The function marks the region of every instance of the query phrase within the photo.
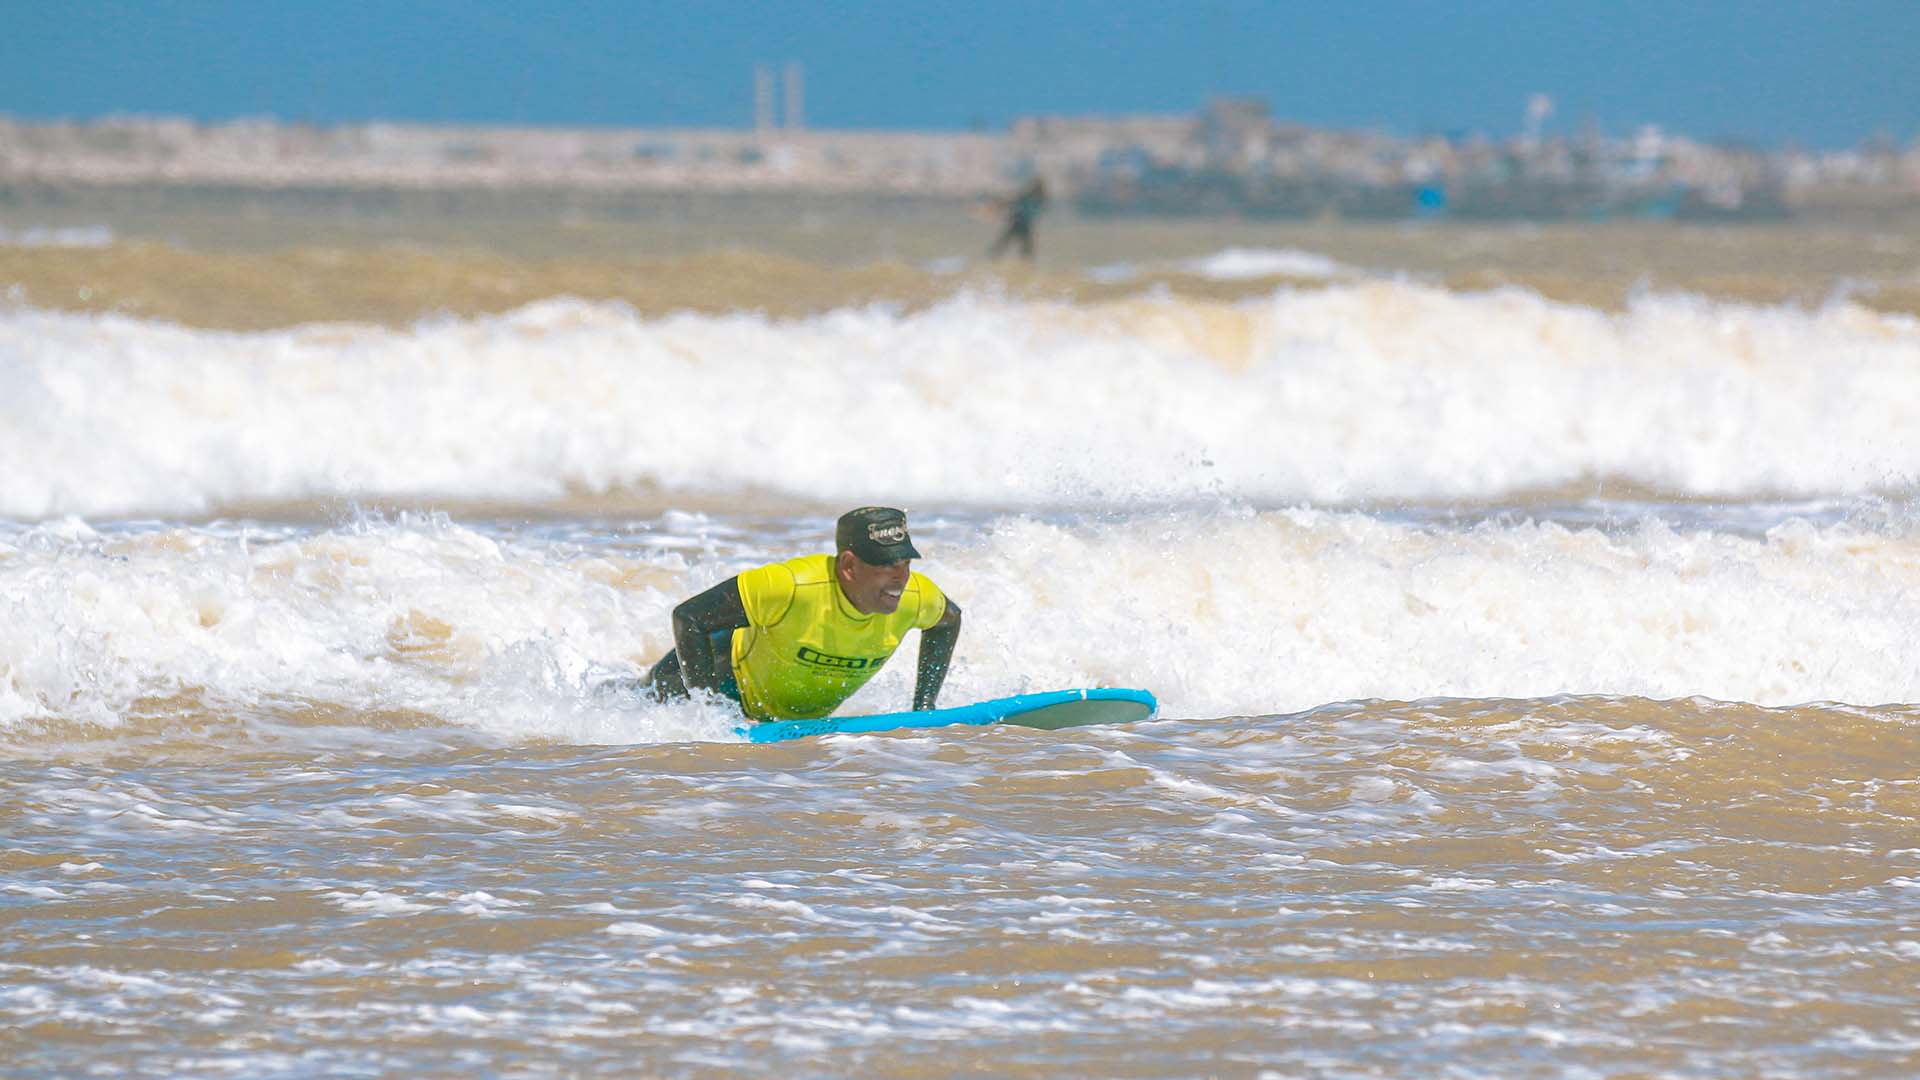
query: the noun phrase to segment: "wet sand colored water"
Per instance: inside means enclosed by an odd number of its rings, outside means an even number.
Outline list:
[[[74,205],[60,244],[0,246],[0,608],[0,1062],[19,1076],[779,1076],[1906,1077],[1920,1070],[1920,344],[1912,237],[1844,229],[1510,229],[1087,223],[1045,218],[1038,266],[983,265],[962,207],[814,208],[814,218],[669,206],[621,218],[276,205],[253,209]],[[871,501],[908,507],[923,570],[967,610],[943,705],[1073,685],[1145,686],[1163,705],[1150,722],[1065,730],[922,730],[748,745],[725,702],[653,703],[621,687],[666,651],[676,602],[755,565],[825,548],[838,512]],[[843,711],[905,707],[913,640]]]

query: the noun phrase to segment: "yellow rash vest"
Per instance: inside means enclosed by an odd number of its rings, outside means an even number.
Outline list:
[[[871,678],[887,662],[909,630],[931,628],[946,611],[947,599],[933,582],[916,571],[910,575],[898,608],[892,614],[862,614],[847,601],[836,580],[833,555],[812,555],[764,566],[738,575],[738,591],[750,625],[733,631],[730,656],[743,710],[754,720],[812,719],[827,716]]]

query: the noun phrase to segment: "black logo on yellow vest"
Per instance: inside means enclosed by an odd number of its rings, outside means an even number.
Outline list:
[[[797,656],[800,661],[816,666],[846,671],[859,671],[877,667],[887,658],[883,657],[846,657],[823,653],[804,645],[799,648]]]

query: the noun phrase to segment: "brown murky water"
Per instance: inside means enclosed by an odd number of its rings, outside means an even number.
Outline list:
[[[273,205],[203,208],[80,201],[0,225],[104,226],[103,246],[0,246],[0,591],[0,1070],[16,1076],[727,1075],[1902,1077],[1920,1072],[1920,439],[1920,237],[1847,229],[1434,229],[1045,222],[1038,268],[978,264],[983,228],[958,207],[660,208],[625,215]],[[951,728],[747,745],[720,704],[652,705],[617,687],[666,648],[672,604],[744,568],[818,548],[841,507],[883,498],[910,506],[924,569],[967,608],[946,704],[1080,684],[1145,686],[1163,705],[1151,722],[1050,732]],[[912,663],[899,659],[848,710],[900,708]]]
[[[1899,1076],[1920,1065],[1916,991],[1920,717],[1911,711],[1572,698],[1348,704],[1290,716],[1160,720],[1124,729],[837,737],[794,745],[460,748],[429,732],[321,732],[314,743],[6,766],[5,1051],[13,1069],[30,1074],[578,1073],[1165,1074]]]
[[[946,698],[953,703],[1053,685],[1132,680],[1158,690],[1163,712],[1149,723],[1058,731],[952,728],[745,745],[721,705],[658,706],[600,686],[659,655],[669,605],[708,580],[810,543],[812,515],[473,525],[423,517],[327,524],[15,528],[0,546],[0,588],[16,609],[0,748],[0,1051],[19,1074],[878,1074],[1903,1076],[1919,1065],[1920,713],[1912,705],[1750,705],[1696,697],[1912,699],[1920,668],[1901,648],[1920,616],[1920,560],[1911,537],[1782,524],[1764,544],[1677,507],[1690,553],[1667,552],[1663,525],[1544,533],[1531,522],[1387,527],[1366,513],[1221,521],[1208,511],[1039,522],[952,517],[923,529],[924,569],[968,601],[968,629]],[[1233,552],[1198,596],[1169,530],[1212,529]],[[1316,575],[1341,597],[1245,606],[1241,598]],[[899,707],[907,674],[891,668],[851,711]],[[1662,695],[1510,696],[1526,686],[1649,688]],[[1359,697],[1382,687],[1456,695],[1414,701]],[[1692,564],[1692,584],[1662,583],[1674,558]],[[1822,564],[1823,539],[1852,552]]]
[[[113,311],[207,327],[257,330],[316,321],[362,321],[400,326],[427,315],[496,313],[559,295],[624,302],[640,313],[753,311],[792,317],[878,302],[921,308],[969,289],[1012,298],[1097,303],[1160,293],[1195,301],[1229,302],[1267,295],[1277,287],[1318,287],[1327,277],[1283,262],[1222,277],[1194,264],[1199,257],[1237,249],[1312,252],[1350,273],[1405,274],[1459,291],[1521,286],[1551,299],[1616,311],[1641,291],[1680,291],[1723,300],[1818,307],[1839,296],[1880,311],[1920,314],[1920,219],[1771,226],[1680,226],[1658,223],[1463,225],[1127,221],[1048,216],[1036,265],[983,260],[992,230],[960,203],[642,196],[611,204],[572,204],[558,197],[209,194],[190,196],[96,191],[0,208],[0,229],[102,228],[114,242],[105,248],[0,247],[0,278],[20,301],[58,310]]]

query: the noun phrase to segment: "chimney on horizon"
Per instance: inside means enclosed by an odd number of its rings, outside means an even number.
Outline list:
[[[798,131],[804,128],[803,109],[804,96],[803,85],[803,75],[801,65],[795,61],[788,61],[785,67],[785,128],[790,131]]]
[[[757,134],[765,136],[772,130],[775,122],[774,89],[774,78],[771,66],[766,64],[756,64],[754,70],[754,129]]]

